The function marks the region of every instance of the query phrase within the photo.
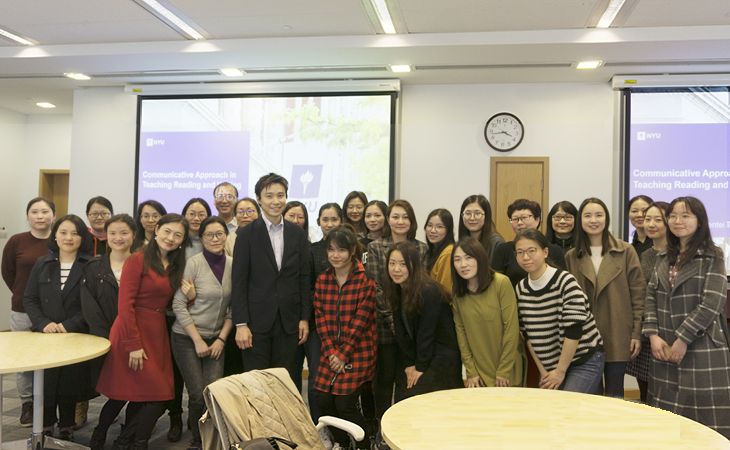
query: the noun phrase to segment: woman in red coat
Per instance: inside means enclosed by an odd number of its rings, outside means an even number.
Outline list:
[[[127,406],[127,423],[122,434],[114,443],[114,449],[127,449],[144,450],[157,420],[165,410],[165,403],[174,397],[174,387],[171,354],[165,319],[165,310],[170,309],[172,299],[176,289],[180,287],[185,263],[185,252],[188,236],[188,223],[181,215],[168,214],[159,219],[155,229],[155,237],[141,251],[130,256],[124,264],[119,289],[119,311],[110,333],[111,349],[104,363],[96,391],[115,401],[131,403]]]
[[[317,331],[322,341],[322,352],[315,387],[319,392],[319,402],[322,415],[328,415],[348,420],[366,429],[365,419],[358,409],[357,404],[364,384],[372,380],[374,376],[377,343],[375,317],[375,283],[366,277],[364,268],[359,259],[361,252],[353,227],[347,225],[334,228],[326,235],[325,246],[328,261],[332,265],[316,280],[314,305]],[[349,448],[349,438],[342,430],[331,429],[335,440],[344,448]],[[358,443],[358,448],[367,449],[371,446],[367,439]]]

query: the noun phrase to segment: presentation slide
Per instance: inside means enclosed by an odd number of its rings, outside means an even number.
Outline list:
[[[214,213],[213,194],[215,186],[225,181],[237,187],[240,197],[255,197],[254,185],[261,176],[271,172],[283,175],[289,181],[289,200],[297,200],[306,205],[310,219],[310,236],[313,241],[322,236],[315,220],[321,205],[330,202],[341,203],[351,190],[365,191],[369,199],[379,199],[388,202],[391,198],[393,108],[395,93],[309,96],[274,96],[210,98],[141,98],[136,195],[137,203],[152,199],[161,202],[169,212],[180,213],[187,200],[196,197],[206,199]]]
[[[629,199],[640,194],[647,195],[656,201],[670,202],[679,196],[692,196],[701,199],[707,210],[714,242],[723,249],[729,274],[730,269],[730,167],[728,155],[730,140],[730,109],[728,93],[689,89],[681,91],[631,94],[630,161],[628,176]]]

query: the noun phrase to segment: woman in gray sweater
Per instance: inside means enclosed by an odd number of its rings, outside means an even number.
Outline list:
[[[188,390],[189,398],[189,414],[193,436],[190,449],[202,448],[198,421],[204,411],[203,389],[209,384],[223,376],[224,360],[224,348],[226,339],[232,328],[232,323],[230,314],[232,258],[223,253],[228,232],[225,222],[216,215],[205,219],[200,226],[200,234],[204,247],[203,251],[187,260],[181,287],[174,296],[173,304],[176,320],[172,327],[171,340],[172,350]]]

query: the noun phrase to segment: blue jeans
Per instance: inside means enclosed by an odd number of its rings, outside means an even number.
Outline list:
[[[193,440],[201,440],[198,421],[205,410],[203,391],[205,387],[223,376],[224,362],[224,351],[217,360],[210,357],[201,358],[196,354],[194,342],[188,335],[171,332],[171,339],[172,350],[188,390],[189,400],[189,416],[192,428]],[[212,345],[218,338],[203,339],[208,346]]]
[[[600,386],[605,364],[605,353],[596,351],[587,361],[580,365],[575,367],[571,367],[567,370],[565,378],[559,389],[562,390],[581,393],[592,394],[597,393]]]
[[[604,370],[605,384],[604,396],[619,398],[624,399],[624,382],[625,370],[627,362],[606,362]]]

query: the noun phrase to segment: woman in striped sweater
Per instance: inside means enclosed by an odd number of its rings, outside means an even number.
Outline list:
[[[542,233],[533,229],[524,229],[515,237],[515,250],[518,263],[528,273],[528,277],[519,282],[516,288],[520,328],[540,372],[540,387],[544,389],[557,389],[585,393],[598,393],[605,362],[605,356],[601,337],[592,315],[587,306],[587,299],[573,276],[568,272],[549,266],[546,261],[548,254],[548,240]]]

